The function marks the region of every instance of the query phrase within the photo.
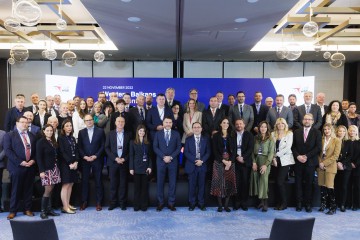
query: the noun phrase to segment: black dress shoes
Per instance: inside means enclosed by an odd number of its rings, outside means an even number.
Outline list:
[[[301,212],[302,211],[302,207],[301,203],[297,203],[296,210],[297,212]]]
[[[86,209],[87,207],[87,202],[83,202],[80,207],[80,211],[82,211]]]
[[[206,211],[206,207],[204,205],[200,205],[199,207],[201,211]]]
[[[223,210],[223,208],[222,207],[218,207],[217,210],[217,212],[222,212]]]
[[[116,208],[116,205],[110,205],[108,208],[109,212],[110,211]]]
[[[307,211],[305,212],[311,213],[312,211],[312,207],[310,205],[306,205],[305,210]]]
[[[122,204],[121,209],[123,211],[127,210],[127,208],[124,204],[123,206]]]
[[[162,205],[158,205],[156,209],[157,212],[163,211],[162,210],[164,206]]]
[[[224,210],[227,212],[231,212],[231,209],[228,207],[224,207]]]
[[[170,209],[172,211],[176,211],[176,207],[175,209],[174,205],[168,205],[168,209]]]
[[[241,205],[241,209],[244,211],[248,211],[248,207],[244,205]]]
[[[345,212],[346,211],[345,206],[341,205],[343,206],[340,206],[340,210],[341,212]]]
[[[190,211],[194,211],[195,207],[194,205],[190,205],[188,209]]]

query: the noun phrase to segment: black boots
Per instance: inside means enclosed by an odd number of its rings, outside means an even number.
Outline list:
[[[42,197],[41,204],[41,213],[40,215],[41,219],[47,219],[48,217],[47,210],[49,201],[49,197]]]
[[[329,188],[327,189],[328,194],[329,206],[329,211],[325,214],[332,215],[336,213],[336,211],[337,207],[336,202],[334,189]]]
[[[268,199],[263,199],[263,203],[262,212],[267,212],[268,210]]]
[[[60,216],[60,214],[54,212],[54,210],[52,208],[52,204],[51,197],[49,197],[47,208],[47,214],[50,216]]]
[[[323,186],[320,187],[321,199],[320,207],[319,211],[322,212],[324,212],[327,207],[327,201],[328,195],[327,188]]]

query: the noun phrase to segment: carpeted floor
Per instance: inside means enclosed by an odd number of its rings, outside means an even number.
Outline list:
[[[122,211],[118,208],[112,211],[108,211],[106,207],[102,212],[96,212],[94,208],[89,208],[83,211],[73,215],[67,215],[63,214],[59,217],[54,217],[58,231],[61,240],[94,240],[107,239],[111,240],[120,239],[152,239],[156,240],[169,239],[204,239],[208,240],[243,239],[252,239],[269,236],[272,223],[274,218],[301,218],[316,217],[313,235],[313,240],[335,240],[339,239],[346,240],[356,240],[360,239],[360,212],[347,211],[346,213],[337,212],[334,216],[329,216],[319,212],[314,208],[313,213],[297,212],[292,208],[279,212],[280,211],[269,210],[266,214],[251,208],[248,212],[240,211],[233,211],[229,213],[220,213],[216,212],[216,208],[208,208],[206,212],[203,212],[198,209],[192,212],[183,207],[174,212],[165,209],[161,212],[156,212],[155,208],[151,208],[146,212],[134,212],[131,207],[126,211]],[[5,219],[8,213],[0,213],[0,240],[8,240],[12,239],[12,234],[9,222]],[[28,220],[36,220],[40,219],[38,212],[34,218],[30,218],[19,213],[15,219]]]

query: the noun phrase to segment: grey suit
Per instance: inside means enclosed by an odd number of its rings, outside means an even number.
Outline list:
[[[292,128],[293,124],[293,114],[291,109],[287,107],[283,106],[279,115],[279,117],[277,113],[277,106],[275,107],[270,108],[267,114],[266,120],[270,125],[271,128],[274,128],[275,123],[278,117],[279,118],[284,118],[286,121],[288,125],[289,129]]]
[[[319,106],[315,104],[311,104],[309,114],[310,112],[313,116],[314,122],[312,126],[313,127],[319,130],[322,125],[322,117],[321,110]],[[294,125],[296,128],[300,128],[304,125],[302,123],[305,113],[306,115],[306,108],[305,104],[302,105],[297,107],[297,109],[293,112],[294,114]]]
[[[251,131],[254,121],[254,114],[253,109],[250,105],[244,104],[243,105],[243,110],[242,108],[243,114],[242,118],[241,116],[240,111],[240,105],[238,104],[230,108],[229,113],[229,119],[232,124],[236,124],[235,123],[236,120],[241,118],[244,120],[246,126],[246,130],[249,131]]]

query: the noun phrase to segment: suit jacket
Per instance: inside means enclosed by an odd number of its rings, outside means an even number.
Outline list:
[[[294,115],[294,127],[299,128],[301,128],[303,125],[302,121],[306,113],[306,107],[304,103],[303,105],[299,106],[293,111]],[[314,104],[311,104],[310,108],[310,112],[313,116],[314,120],[313,127],[320,130],[320,128],[322,125],[322,119],[321,110],[319,106]]]
[[[16,125],[16,120],[18,117],[23,115],[23,113],[28,109],[24,108],[21,112],[15,107],[13,107],[9,109],[8,110],[5,117],[4,129],[6,132],[10,132]]]
[[[46,170],[50,170],[54,168],[57,160],[57,149],[52,146],[48,140],[44,137],[41,137],[36,143],[36,161],[39,169],[39,173],[45,172]]]
[[[31,123],[30,132],[36,136],[37,134],[41,133],[41,131],[40,127],[32,124]]]
[[[144,120],[143,121],[139,112],[139,108],[138,107],[134,107],[129,110],[128,115],[129,123],[128,121],[129,128],[132,132],[133,136],[136,136],[136,130],[139,125],[142,124],[146,126],[146,119],[145,121],[148,111],[147,109],[143,107]]]
[[[223,103],[222,103],[220,108],[219,109],[223,110],[225,114],[226,117],[227,115],[228,117],[229,113],[230,106]],[[207,109],[210,109],[210,107],[209,105]]]
[[[241,147],[241,155],[243,158],[245,163],[244,163],[246,167],[251,167],[252,165],[252,156],[254,148],[254,138],[252,134],[248,131],[244,131],[243,133]],[[244,165],[236,161],[236,163],[237,165],[241,166]],[[237,143],[237,136],[235,136],[235,139]],[[238,156],[237,154],[236,157]]]
[[[22,169],[26,168],[27,167],[20,166],[21,162],[26,160],[25,148],[20,135],[17,129],[15,130],[10,132],[5,135],[4,138],[3,146],[5,151],[6,156],[8,157],[8,161],[7,168],[10,173],[12,172],[16,172]],[[35,137],[32,133],[28,133],[29,139],[30,139],[31,151],[31,155],[30,159],[34,160],[36,151]]]
[[[150,143],[146,144],[135,144],[133,140],[131,140],[130,143],[129,166],[129,170],[134,170],[135,174],[146,174],[147,167],[148,168],[152,169],[151,152],[151,145]],[[144,152],[144,150],[147,157],[147,161],[143,161]]]
[[[215,115],[213,118],[212,112],[210,109],[208,110],[203,111],[202,116],[202,124],[203,132],[209,136],[211,137],[214,130],[218,130],[219,125],[222,118],[223,119],[225,116],[224,110],[218,109],[215,111]]]
[[[194,135],[187,138],[186,138],[184,150],[184,156],[186,157],[185,170],[186,174],[191,174],[197,168],[199,168],[201,172],[206,172],[207,170],[207,161],[209,158],[211,154],[211,148],[209,138],[205,135],[201,135],[200,140],[200,158],[203,162],[202,166],[198,167],[195,165],[196,155],[196,143]]]
[[[131,136],[132,135],[128,132],[124,131],[123,147],[121,156],[118,156],[118,154],[117,149],[118,151],[117,142],[117,134],[116,130],[111,130],[113,131],[110,131],[106,138],[105,150],[108,157],[107,165],[110,167],[116,165],[114,166],[118,165],[122,168],[124,168],[128,166],[129,160],[129,147]],[[125,161],[122,165],[117,163],[115,160],[118,157],[123,158],[126,160]]]
[[[286,166],[295,164],[295,163],[291,148],[292,148],[293,142],[293,132],[289,131],[280,141],[279,146],[279,150],[280,151],[276,152],[276,144],[275,145],[275,156],[280,158],[281,166]],[[275,144],[277,140],[273,131],[272,133],[272,137]]]
[[[214,158],[214,161],[222,162],[223,157],[224,145],[224,141],[221,132],[218,132],[213,135],[213,137],[212,146]],[[234,163],[236,156],[236,138],[231,136],[228,136],[228,138],[226,142],[226,148],[229,155],[229,160],[233,162]]]
[[[165,136],[165,132],[166,131],[162,130],[156,132],[154,138],[153,145],[153,149],[157,157],[157,161],[160,161],[160,163],[165,163],[162,158],[165,156],[170,156],[174,159],[173,160],[172,162],[176,162],[177,165],[177,158],[180,152],[181,148],[181,140],[180,136],[178,132],[174,130],[171,130],[170,140],[168,146],[166,145]]]
[[[67,136],[63,135],[59,135],[58,140],[58,145],[59,149],[58,154],[59,163],[65,165],[69,165],[79,160],[79,155],[78,144],[76,144],[76,141],[74,137],[72,135],[71,137],[73,142],[75,142],[75,156],[73,156],[73,153]]]
[[[89,138],[88,131],[87,127],[79,131],[78,140],[79,155],[82,160],[85,156],[89,156],[96,155],[97,159],[95,160],[97,160],[101,159],[102,162],[101,158],[103,154],[104,150],[105,135],[103,129],[94,126],[94,130],[92,139],[90,144]]]
[[[283,106],[281,111],[279,115],[279,118],[284,118],[286,121],[288,125],[289,129],[291,129],[293,125],[293,117],[292,110],[287,107]],[[268,113],[267,114],[266,121],[269,123],[271,128],[274,128],[275,123],[278,117],[277,116],[277,108],[276,106],[274,107],[269,109]]]
[[[190,122],[190,113],[186,113],[184,114],[183,123],[183,127],[184,133],[182,139],[182,143],[185,143],[185,141],[187,137],[186,135],[190,132],[192,132],[192,124],[196,122],[198,122],[202,123],[202,112],[198,111],[196,111],[192,117]]]
[[[116,128],[115,122],[117,117],[121,116],[120,115],[120,112],[115,112],[111,114],[110,119],[110,130],[115,130]],[[126,131],[130,131],[131,127],[131,123],[129,119],[129,112],[125,112],[125,111],[121,113],[125,120],[125,124],[124,129]],[[129,110],[130,111],[132,108],[129,109]]]
[[[0,171],[2,171],[1,169],[5,168],[5,149],[3,147],[4,138],[6,134],[6,132],[2,130],[0,130]]]
[[[338,162],[341,162],[345,168],[343,169],[347,171],[352,170],[351,161],[352,158],[354,153],[353,152],[353,141],[349,140],[345,140],[347,141],[342,141],[341,151],[338,160]]]
[[[296,158],[300,155],[306,155],[308,160],[304,163],[308,166],[314,167],[318,165],[318,155],[319,155],[321,151],[322,141],[321,132],[317,129],[311,127],[308,133],[308,135],[305,143],[304,140],[304,129],[302,128],[295,130],[293,137],[293,142],[292,147],[291,149],[294,157],[295,163],[296,164],[302,164]]]
[[[245,127],[247,131],[250,131],[252,128],[254,121],[254,114],[253,109],[250,105],[244,104],[243,105],[243,116],[242,118],[245,122]],[[230,122],[234,125],[236,120],[241,118],[239,106],[239,104],[238,104],[229,109],[229,118]]]
[[[353,140],[353,145],[351,163],[353,163],[354,164],[356,168],[353,168],[352,171],[352,175],[355,176],[360,176],[360,142],[359,140],[355,140],[354,142]]]
[[[34,114],[34,118],[32,124],[37,126],[41,128],[42,127],[41,124],[39,113],[35,113],[37,114]],[[51,114],[45,113],[44,118],[44,125],[46,125],[49,117],[51,117]]]
[[[165,103],[165,107],[171,109],[172,109],[172,107],[176,104],[178,104],[180,109],[179,110],[179,115],[183,116],[184,112],[183,106],[182,106],[180,101],[174,99],[172,102],[172,105],[170,106],[168,101],[166,98]]]
[[[251,105],[253,109],[254,117],[254,122],[252,128],[258,127],[259,123],[266,120],[266,117],[269,110],[269,106],[268,108],[265,104],[260,104],[259,114],[257,111],[255,103],[251,104]]]
[[[151,138],[153,141],[156,132],[157,130],[157,126],[162,125],[163,125],[163,120],[161,120],[158,109],[157,107],[152,107],[148,112],[146,118],[146,125],[149,131],[150,131]],[[172,111],[170,108],[164,108],[164,118],[166,117],[170,117],[174,122],[174,119]]]
[[[332,137],[325,150],[325,156],[324,158],[322,157],[323,153],[323,151],[320,152],[319,157],[319,163],[323,163],[325,167],[325,171],[331,173],[336,173],[337,171],[337,161],[339,157],[341,150],[341,143],[340,139]],[[322,140],[322,147],[324,144],[324,137]]]

